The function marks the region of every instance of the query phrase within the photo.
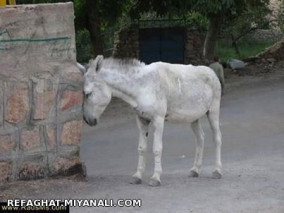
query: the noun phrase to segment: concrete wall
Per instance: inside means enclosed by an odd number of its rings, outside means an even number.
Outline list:
[[[10,6],[0,9],[0,181],[39,178],[59,174],[65,174],[76,171],[81,171],[81,162],[79,154],[82,120],[82,79],[80,71],[76,67],[76,58],[73,3],[69,3],[63,4],[29,5]]]
[[[119,58],[139,58],[139,31],[138,27],[129,27],[131,28],[121,30],[117,35],[114,46],[113,56]],[[186,27],[185,32],[185,56],[184,63],[187,64],[194,64],[196,65],[202,63],[203,60],[202,55],[203,41],[204,39],[202,35],[196,30],[191,29]]]

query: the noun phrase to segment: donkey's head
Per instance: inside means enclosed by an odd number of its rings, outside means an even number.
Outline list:
[[[111,90],[110,88],[105,82],[98,74],[101,65],[103,60],[103,56],[99,55],[94,60],[90,61],[88,70],[87,71],[84,75],[84,100],[83,109],[84,119],[89,126],[93,126],[97,124],[101,115],[104,111],[107,106],[110,102],[111,98]]]

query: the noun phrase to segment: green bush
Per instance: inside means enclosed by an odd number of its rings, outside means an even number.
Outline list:
[[[83,30],[78,30],[76,33],[76,41],[77,57],[77,61],[81,63],[86,63],[93,57],[92,50],[91,40],[90,38],[89,31],[86,29],[81,29]]]

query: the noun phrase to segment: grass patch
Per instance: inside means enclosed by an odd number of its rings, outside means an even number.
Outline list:
[[[240,56],[237,55],[234,48],[231,46],[231,42],[229,41],[223,40],[219,40],[216,46],[216,53],[220,58],[221,60],[226,62],[227,61],[232,58],[239,59],[244,59],[256,55],[275,43],[275,41],[269,40],[254,40],[242,39],[244,40],[240,40],[237,44],[239,49],[240,55]]]

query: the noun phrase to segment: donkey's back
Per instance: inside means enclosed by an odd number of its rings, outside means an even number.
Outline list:
[[[199,118],[205,114],[213,107],[219,108],[221,89],[220,83],[216,75],[213,70],[208,67],[204,66],[183,65],[179,64],[173,64],[158,62],[150,65],[156,67],[159,73],[161,83],[166,94],[167,102],[167,120],[173,121],[186,122],[192,122]]]

